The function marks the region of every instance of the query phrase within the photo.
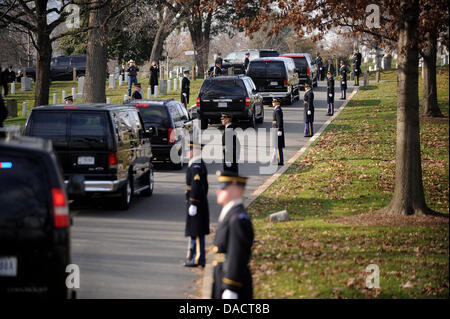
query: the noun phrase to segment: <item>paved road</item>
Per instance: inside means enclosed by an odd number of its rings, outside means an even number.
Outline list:
[[[72,208],[74,215],[74,225],[72,229],[72,248],[73,262],[80,267],[80,287],[77,298],[187,298],[196,296],[195,283],[201,273],[199,269],[186,269],[183,264],[187,246],[187,240],[184,236],[185,214],[184,210],[185,170],[177,171],[162,169],[155,173],[155,191],[151,198],[137,197],[130,210],[125,212],[116,210],[108,200],[96,200],[89,203],[75,203]],[[286,136],[285,162],[303,146],[307,139],[303,137],[304,128],[303,117],[303,92],[301,92],[301,102],[297,102],[293,105],[283,107]],[[269,163],[247,163],[240,165],[240,173],[249,177],[246,194],[250,195],[269,175],[261,175],[259,169]],[[326,99],[326,83],[321,82],[315,91],[315,133],[329,117],[325,116],[327,108]],[[221,164],[208,164],[210,189],[209,200],[212,227],[216,225],[220,209],[214,200],[217,187],[215,172],[221,168]],[[257,128],[270,128],[272,120],[272,109],[265,106],[265,121]],[[336,93],[336,110],[344,103],[339,98],[340,94]],[[220,133],[216,131],[213,135],[218,139],[214,140],[220,144]],[[255,150],[254,143],[245,149]]]

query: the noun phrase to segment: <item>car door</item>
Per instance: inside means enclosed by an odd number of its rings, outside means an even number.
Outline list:
[[[247,78],[248,83],[250,87],[250,91],[252,95],[252,99],[254,100],[255,107],[255,111],[258,118],[259,117],[263,115],[263,99],[261,95],[257,92],[256,87],[252,79],[251,78]]]
[[[134,138],[135,138],[133,143],[135,150],[135,154],[136,158],[134,162],[135,184],[135,189],[145,186],[148,181],[145,178],[145,174],[149,168],[150,159],[148,156],[149,140],[143,137],[143,126],[138,114],[137,110],[130,109],[129,112],[130,121],[132,126]]]

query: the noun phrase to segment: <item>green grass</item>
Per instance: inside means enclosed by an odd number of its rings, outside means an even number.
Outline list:
[[[27,114],[29,115],[30,111],[34,106],[34,93],[35,83],[32,83],[31,91],[20,91],[20,83],[16,83],[16,91],[14,95],[9,94],[7,99],[14,99],[17,101],[18,111],[18,115],[22,115],[22,108],[23,102],[27,102],[28,107]],[[58,98],[58,103],[62,103],[62,91],[65,90],[67,96],[71,95],[71,89],[74,88],[78,91],[78,86],[77,82],[71,81],[55,81],[51,83],[49,98],[49,103],[53,104],[53,94],[57,92]],[[111,98],[111,104],[122,104],[124,97],[124,95],[128,93],[128,86],[126,82],[122,86],[118,87],[118,81],[116,81],[116,89],[108,89],[108,80],[105,89],[107,98]],[[196,81],[191,81],[190,105],[194,103],[204,79],[196,79]],[[19,116],[6,120],[4,124],[7,125],[19,125],[24,126],[26,119],[26,117]],[[180,101],[180,86],[178,82],[177,91],[173,91],[166,95],[159,95],[157,99],[168,99],[172,98]],[[147,97],[147,90],[149,86],[148,82],[148,78],[139,78],[138,80],[142,85],[142,89],[141,93],[143,93],[144,97]],[[81,102],[81,98],[75,100],[75,103]],[[171,85],[173,90],[173,79]]]
[[[327,222],[327,218],[372,212],[387,205],[392,197],[395,169],[396,109],[396,71],[382,72],[383,82],[361,89],[343,111],[314,143],[312,147],[300,158],[264,193],[249,208],[255,228],[255,242],[251,264],[253,273],[256,298],[449,298],[449,226],[351,226]],[[421,139],[423,179],[427,203],[432,209],[445,213],[449,212],[449,127],[448,123],[449,105],[449,76],[448,67],[438,78],[438,97],[441,110],[447,118],[443,121],[421,120]],[[380,267],[380,289],[369,289],[365,288],[366,268],[371,263]],[[275,225],[268,222],[268,214],[287,209],[292,221]],[[420,78],[420,91],[423,84]]]

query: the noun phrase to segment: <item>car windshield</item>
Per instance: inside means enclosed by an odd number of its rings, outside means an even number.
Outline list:
[[[248,73],[249,76],[259,78],[285,78],[285,70],[283,62],[279,61],[256,61],[251,63]]]
[[[27,157],[19,153],[6,151],[0,151],[0,185],[8,185],[0,190],[0,201],[1,205],[0,214],[0,228],[8,227],[14,227],[18,225],[17,220],[21,220],[23,227],[40,227],[44,224],[48,207],[48,198],[47,183],[44,167],[34,158]]]
[[[164,105],[158,104],[141,104],[143,105],[137,104],[139,105],[136,105],[141,115],[144,122],[149,123],[153,123],[168,126],[170,121],[169,114],[166,107]]]
[[[219,79],[215,80],[208,80],[203,83],[201,90],[201,95],[206,96],[204,97],[211,96],[218,96],[216,95],[225,96],[243,96],[246,94],[245,87],[242,80],[229,79]]]

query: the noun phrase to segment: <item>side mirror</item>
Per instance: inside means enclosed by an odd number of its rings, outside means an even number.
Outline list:
[[[83,195],[85,191],[85,187],[84,182],[85,180],[83,175],[74,175],[70,177],[69,182],[67,186],[67,192],[68,194],[77,195]]]

